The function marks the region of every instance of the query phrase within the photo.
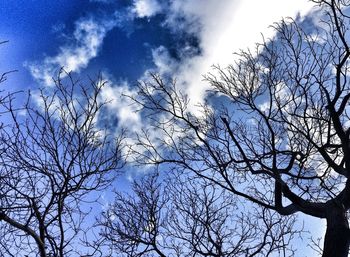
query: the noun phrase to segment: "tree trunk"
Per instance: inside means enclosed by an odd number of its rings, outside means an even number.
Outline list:
[[[328,208],[326,216],[327,223],[327,227],[325,236],[323,253],[322,257],[348,257],[349,248],[350,242],[350,235],[349,224],[346,216],[346,212],[342,207],[333,205],[332,207]]]

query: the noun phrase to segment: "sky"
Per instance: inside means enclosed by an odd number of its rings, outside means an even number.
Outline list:
[[[189,94],[193,106],[203,101],[208,86],[203,80],[203,75],[212,70],[212,65],[217,64],[224,67],[234,61],[234,52],[252,47],[262,39],[262,33],[265,39],[273,38],[273,31],[269,26],[287,16],[302,19],[312,13],[312,4],[306,0],[132,0],[0,0],[0,41],[8,40],[9,42],[0,46],[0,73],[14,69],[18,71],[10,76],[7,82],[1,86],[11,90],[48,88],[52,87],[52,77],[56,75],[60,67],[64,67],[67,71],[73,71],[75,75],[84,78],[89,76],[94,78],[100,71],[109,82],[102,93],[102,97],[113,100],[108,108],[116,121],[116,130],[127,123],[129,129],[136,132],[142,128],[143,124],[142,118],[121,94],[137,94],[135,87],[138,80],[147,79],[149,72],[156,72],[166,76],[175,77],[179,86]]]
[[[55,1],[39,0],[0,0],[0,41],[8,40],[8,44],[2,44],[0,48],[0,71],[18,70],[3,87],[10,90],[49,88],[53,85],[52,77],[56,76],[59,69],[63,66],[66,71],[73,71],[76,76],[84,79],[88,77],[95,78],[101,72],[109,82],[101,96],[107,100],[113,100],[109,106],[109,121],[115,121],[116,132],[126,123],[130,131],[137,132],[145,125],[140,115],[122,94],[132,95],[137,94],[135,87],[137,81],[146,80],[150,72],[154,72],[177,79],[177,85],[190,96],[190,107],[195,114],[197,105],[203,102],[208,85],[203,79],[204,74],[213,71],[212,65],[226,66],[234,61],[234,52],[254,47],[256,42],[262,41],[262,33],[265,39],[273,38],[273,31],[269,26],[285,17],[306,17],[312,10],[313,4],[306,0],[125,0],[59,0]]]

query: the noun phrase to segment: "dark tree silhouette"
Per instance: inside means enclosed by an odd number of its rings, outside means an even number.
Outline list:
[[[215,67],[215,72],[206,76],[206,80],[211,84],[212,88],[207,97],[211,103],[221,101],[221,107],[205,104],[200,107],[201,115],[193,115],[188,108],[189,98],[175,87],[175,82],[167,82],[158,76],[153,74],[153,81],[139,83],[140,91],[138,97],[134,99],[148,116],[152,118],[152,123],[157,130],[157,136],[151,135],[148,130],[138,137],[137,161],[141,163],[166,164],[167,169],[171,164],[175,169],[191,171],[198,176],[231,193],[264,208],[287,216],[299,212],[326,220],[327,228],[324,240],[323,257],[337,256],[342,257],[348,256],[350,235],[347,213],[350,207],[350,125],[349,112],[350,86],[348,77],[350,49],[348,44],[349,34],[349,1],[320,0],[314,1],[319,8],[321,18],[313,29],[309,21],[283,20],[273,26],[276,32],[276,38],[257,44],[256,51],[242,51],[236,54],[236,62],[227,68]],[[162,120],[157,119],[161,113]]]
[[[1,153],[0,158],[0,244],[2,256],[83,256],[89,249],[80,246],[80,241],[89,228],[88,223],[84,222],[91,210],[87,201],[93,201],[97,196],[91,193],[96,192],[108,186],[123,164],[121,156],[122,138],[112,138],[96,126],[96,120],[105,103],[99,101],[99,96],[104,84],[101,79],[92,82],[89,87],[83,86],[70,75],[62,70],[55,82],[55,87],[47,94],[43,90],[34,96],[29,94],[27,103],[24,107],[16,108],[17,97],[24,97],[20,93],[10,96],[8,101],[4,102],[3,106],[7,113],[3,116],[4,124],[0,134]]]
[[[226,196],[223,190],[199,178],[190,177],[183,174],[179,176],[160,182],[156,173],[151,173],[134,182],[132,188],[132,192],[128,194],[117,192],[115,201],[104,214],[101,223],[103,227],[102,236],[110,247],[113,256],[176,256],[180,257],[191,256],[243,256],[247,257],[260,256],[272,256],[276,253],[280,256],[293,256],[294,252],[289,243],[297,232],[292,229],[295,218],[283,218],[264,207],[248,213],[242,213],[238,208],[237,199]]]

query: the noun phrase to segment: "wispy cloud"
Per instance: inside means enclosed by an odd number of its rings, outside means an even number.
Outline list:
[[[71,40],[67,43],[60,47],[59,46],[58,54],[54,56],[48,56],[41,61],[26,63],[26,65],[34,78],[47,86],[53,85],[52,76],[63,66],[65,70],[70,71],[79,72],[82,68],[86,68],[90,60],[97,56],[98,52],[101,47],[104,38],[107,32],[113,28],[116,24],[115,20],[105,19],[101,19],[99,20],[92,17],[82,18],[75,23],[75,29]]]
[[[176,71],[178,64],[171,56],[167,48],[163,46],[159,46],[159,47],[152,50],[152,58],[154,63],[156,67],[156,72],[163,75],[174,75],[170,73],[174,73]]]
[[[106,15],[103,17],[99,17],[99,14],[91,14],[76,21],[74,31],[69,40],[61,46],[58,47],[57,55],[46,56],[43,60],[31,62],[26,62],[25,65],[28,68],[34,79],[46,86],[54,85],[52,78],[62,66],[67,71],[79,72],[86,67],[93,58],[97,57],[103,44],[103,41],[109,31],[118,26],[123,30],[128,30],[123,26],[137,18],[149,18],[159,13],[162,9],[160,4],[155,0],[134,0],[132,5],[127,8],[121,10],[117,10],[111,15]],[[108,3],[109,0],[93,0],[99,2]]]

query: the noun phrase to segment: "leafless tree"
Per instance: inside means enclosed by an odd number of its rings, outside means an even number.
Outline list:
[[[116,192],[114,203],[105,212],[101,221],[103,228],[102,236],[107,239],[108,244],[111,249],[125,256],[153,256],[150,254],[154,253],[158,256],[166,256],[159,244],[158,238],[163,232],[165,221],[164,214],[162,210],[167,202],[163,194],[162,196],[160,184],[157,181],[157,175],[151,174],[132,184],[132,193],[128,193]]]
[[[167,81],[153,74],[153,81],[140,83],[139,96],[133,99],[152,120],[153,128],[157,128],[157,137],[146,130],[138,138],[138,147],[134,149],[138,156],[137,160],[141,163],[167,164],[166,169],[172,166],[176,169],[189,171],[234,195],[267,209],[286,216],[301,212],[311,216],[326,219],[327,224],[322,257],[334,256],[341,257],[348,256],[350,235],[347,213],[350,207],[350,126],[349,111],[350,87],[348,78],[350,49],[348,44],[349,36],[349,1],[314,0],[320,14],[313,20],[296,20],[288,19],[274,25],[276,36],[271,40],[266,40],[256,46],[256,51],[242,51],[236,54],[235,63],[226,68],[216,67],[214,72],[205,77],[212,87],[208,95],[211,105],[203,104],[200,109],[201,115],[193,115],[188,108],[189,97],[176,88],[175,82]],[[163,119],[157,119],[161,114]]]
[[[156,173],[152,173],[133,183],[132,192],[128,194],[117,192],[115,201],[105,213],[102,221],[103,229],[102,236],[107,239],[107,243],[114,252],[110,256],[176,256],[180,257],[189,256],[243,256],[247,257],[260,256],[271,256],[275,254],[282,256],[293,256],[294,251],[288,244],[297,232],[292,229],[294,218],[283,218],[276,214],[272,214],[270,210],[263,208],[245,213],[238,209],[237,199],[225,195],[223,190],[212,185],[201,179],[183,175],[173,177],[165,182],[164,177],[160,183]]]
[[[0,242],[1,256],[82,256],[88,253],[88,249],[80,246],[80,240],[89,228],[88,222],[84,222],[91,210],[91,205],[97,197],[96,192],[108,186],[123,164],[121,153],[122,138],[113,138],[96,124],[99,114],[102,110],[105,103],[99,101],[99,95],[105,83],[101,80],[92,81],[90,86],[84,86],[70,75],[62,70],[55,81],[55,87],[48,92],[44,90],[33,94],[29,94],[27,102],[24,107],[18,107],[18,98],[24,94],[16,94],[11,96],[9,101],[3,104],[8,114],[3,116],[5,124],[0,132],[0,227],[1,235]]]

